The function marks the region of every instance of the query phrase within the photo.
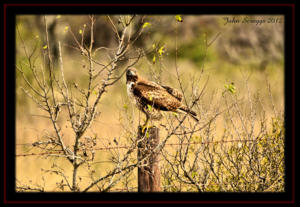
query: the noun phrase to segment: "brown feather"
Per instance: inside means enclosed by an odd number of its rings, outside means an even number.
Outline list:
[[[152,82],[151,83],[143,81],[138,81],[134,87],[133,91],[134,95],[138,96],[144,104],[148,104],[152,106],[157,109],[165,111],[174,111],[182,105],[180,101],[170,94],[164,89],[160,86],[159,85]]]
[[[197,121],[199,121],[197,117],[197,114],[193,111],[189,109],[189,108],[185,106],[182,106],[178,109],[184,111],[187,113],[193,118]]]
[[[162,86],[163,88],[167,90],[169,94],[170,94],[180,101],[181,102],[183,97],[182,93],[181,93],[176,89],[172,88],[168,86]]]
[[[198,121],[196,113],[188,108],[181,103],[183,96],[177,89],[167,86],[163,86],[151,81],[144,80],[137,75],[136,69],[132,68],[126,72],[126,80],[127,88],[129,96],[134,98],[136,104],[139,109],[146,114],[147,118],[151,117],[153,120],[156,116],[152,115],[156,113],[160,114],[159,112],[160,110],[165,111],[171,111],[175,112],[179,110],[184,111],[197,121]],[[148,105],[149,105],[155,110],[148,110]]]

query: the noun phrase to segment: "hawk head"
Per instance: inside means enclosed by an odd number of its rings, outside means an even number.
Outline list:
[[[126,76],[127,82],[135,82],[139,79],[138,78],[137,72],[135,68],[129,68],[126,73]]]

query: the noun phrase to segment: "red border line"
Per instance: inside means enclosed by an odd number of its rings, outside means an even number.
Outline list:
[[[116,204],[141,204],[145,203],[154,204],[160,204],[158,203],[164,204],[168,203],[173,204],[178,204],[176,203],[182,204],[186,203],[195,204],[239,204],[247,203],[252,204],[292,204],[295,202],[291,201],[241,201],[155,201],[151,200],[145,201],[130,201],[124,200],[126,201],[9,201],[6,203],[15,204],[43,204],[47,203],[52,204],[60,204],[71,203],[86,204],[86,203],[90,204],[101,203],[105,204],[109,203]]]
[[[3,148],[4,157],[3,155],[4,167],[4,185],[3,189],[4,197],[4,203],[11,204],[18,204],[24,203],[37,204],[52,203],[50,204],[69,203],[113,203],[117,204],[126,203],[150,203],[154,204],[159,203],[201,203],[206,204],[211,203],[238,204],[246,203],[257,204],[267,203],[274,204],[294,204],[295,200],[295,182],[292,182],[292,201],[226,201],[152,201],[154,200],[148,201],[8,201],[6,198],[6,175],[6,110],[6,8],[9,6],[15,7],[18,6],[157,6],[163,6],[161,7],[170,6],[235,6],[281,6],[292,7],[292,111],[295,111],[295,43],[295,4],[4,4],[3,10],[4,42],[3,40],[4,50],[3,49],[4,58],[3,64],[4,68],[3,72],[4,78],[3,85],[4,83],[4,128],[3,132],[4,136],[3,144],[4,144]],[[292,117],[292,146],[292,180],[295,181],[295,115],[293,112]]]
[[[157,6],[155,7],[159,6],[166,7],[166,6],[170,7],[170,6],[174,7],[183,6],[292,6],[295,4],[63,4],[65,3],[61,4],[56,3],[52,4],[43,4],[35,3],[37,4],[32,4],[28,3],[30,4],[5,4],[3,5],[12,6],[123,6]]]
[[[295,112],[295,6],[293,3],[292,8],[292,112]],[[295,129],[296,131],[295,124],[295,113],[292,113],[292,182],[293,180],[292,185],[292,201],[294,201],[295,203],[295,169],[296,171],[295,166],[296,162],[295,161],[295,147],[296,149],[295,140]]]
[[[3,182],[4,186],[3,185],[4,199],[4,203],[6,200],[6,185],[7,187],[6,178],[6,5],[4,5],[3,10],[3,20],[4,32],[3,53],[4,58],[3,63],[3,76],[4,82],[3,80],[4,88],[3,86],[4,92],[4,104],[3,102],[4,110],[3,114],[4,116],[4,127],[3,131],[4,135],[3,140],[3,148],[4,157],[3,155],[4,171],[4,178]]]

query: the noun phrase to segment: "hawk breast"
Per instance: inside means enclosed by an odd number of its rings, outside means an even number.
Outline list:
[[[136,97],[134,96],[133,89],[135,83],[133,82],[127,82],[126,87],[127,85],[127,93],[131,101],[136,104]]]

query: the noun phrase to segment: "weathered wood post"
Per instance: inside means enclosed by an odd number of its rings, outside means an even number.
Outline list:
[[[138,167],[138,192],[156,192],[160,191],[160,180],[159,157],[159,152],[153,153],[153,150],[158,146],[159,142],[159,128],[154,126],[150,128],[146,129],[144,133],[142,131],[142,127],[139,126],[138,133],[138,140],[142,139],[138,145],[138,161],[141,161],[145,156],[150,156],[142,162],[142,166]]]

